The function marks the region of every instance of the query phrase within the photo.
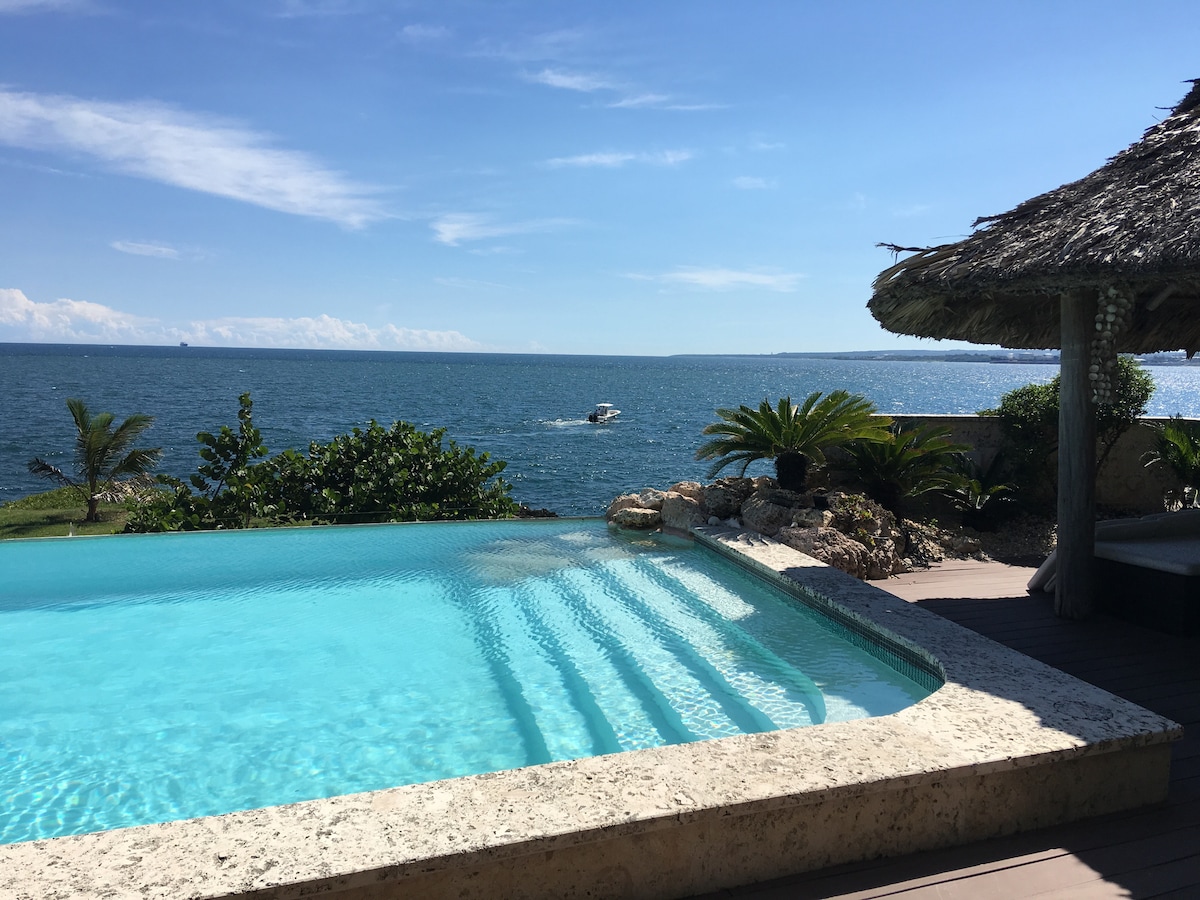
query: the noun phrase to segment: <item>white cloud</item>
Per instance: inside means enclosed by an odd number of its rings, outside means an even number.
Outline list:
[[[668,102],[671,98],[667,95],[650,93],[627,97],[617,101],[607,104],[609,108],[632,108],[655,107],[660,106]]]
[[[7,340],[119,343],[143,343],[142,335],[154,327],[154,320],[128,314],[97,303],[64,299],[43,303],[32,302],[18,289],[0,289],[0,333]]]
[[[738,188],[744,190],[763,190],[775,188],[777,183],[758,177],[740,176],[733,179],[733,185]]]
[[[554,167],[602,167],[615,168],[623,165],[638,158],[637,154],[630,153],[600,152],[569,157],[552,158],[546,161],[547,165]]]
[[[486,39],[480,43],[474,55],[486,58],[505,60],[514,63],[529,63],[561,59],[575,55],[576,49],[587,39],[587,33],[579,29],[561,29],[527,36],[522,36],[513,41],[499,43]]]
[[[451,33],[449,29],[443,26],[434,26],[419,24],[410,24],[401,29],[400,36],[406,40],[413,42],[435,41],[449,37]]]
[[[637,280],[652,281],[669,285],[682,285],[716,291],[724,291],[749,288],[783,292],[791,292],[796,290],[798,283],[804,276],[798,273],[782,273],[714,268],[682,267],[673,272],[654,275],[632,274],[628,276]]]
[[[524,73],[523,77],[530,81],[552,87],[586,93],[606,91],[616,92],[625,91],[627,87],[598,74],[571,72],[547,68],[535,73]],[[694,111],[725,108],[716,104],[691,104],[673,103],[669,95],[657,93],[640,93],[625,96],[606,104],[606,108],[621,109],[661,109],[679,111]]]
[[[589,93],[601,90],[613,89],[615,85],[601,76],[590,74],[566,72],[547,68],[537,73],[527,74],[526,78],[531,81],[549,86],[563,89]]]
[[[693,158],[694,154],[687,150],[671,150],[651,153],[603,152],[566,157],[553,158],[546,161],[546,165],[553,167],[597,167],[618,168],[629,162],[637,162],[656,165],[674,166]]]
[[[553,230],[573,224],[572,220],[558,219],[529,220],[521,222],[495,222],[483,215],[468,213],[445,214],[430,224],[435,234],[435,240],[449,246],[457,246],[464,241],[473,241],[518,234],[523,234]]]
[[[85,0],[0,0],[0,15],[8,13],[32,13],[37,11],[67,9],[86,9],[90,4]]]
[[[352,14],[360,11],[360,5],[350,0],[283,0],[278,15],[284,18],[301,18],[338,16]]]
[[[109,245],[114,249],[127,254],[169,259],[179,259],[180,255],[178,250],[168,245],[156,243],[117,240]]]
[[[227,197],[281,212],[329,220],[353,229],[385,217],[371,187],[355,183],[321,165],[306,153],[272,148],[268,137],[236,125],[150,103],[108,103],[58,95],[44,95],[0,90],[0,144],[64,154],[86,154],[121,172],[183,188]]]
[[[403,328],[390,323],[378,328],[326,315],[311,317],[225,317],[180,324],[131,315],[98,303],[65,299],[42,303],[29,300],[19,289],[0,289],[0,340],[13,341],[84,343],[171,344],[184,341],[197,346],[271,347],[313,349],[373,349],[461,351],[486,349],[483,345],[456,331],[437,331]]]
[[[482,350],[482,345],[455,331],[442,332],[398,327],[390,323],[379,328],[323,314],[315,317],[282,318],[278,317],[229,317],[192,322],[185,328],[177,331],[181,339],[198,346],[233,346],[265,348],[439,350]]]

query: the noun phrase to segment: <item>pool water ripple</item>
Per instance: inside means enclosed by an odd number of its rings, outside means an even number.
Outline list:
[[[458,523],[12,542],[0,546],[0,570],[14,574],[0,588],[0,623],[9,649],[0,660],[0,842],[20,841],[224,812],[659,745],[894,712],[929,693],[838,636],[822,616],[709,551],[678,541],[626,537],[594,519],[542,522]]]

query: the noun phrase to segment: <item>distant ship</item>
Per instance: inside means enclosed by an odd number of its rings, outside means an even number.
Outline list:
[[[182,348],[187,348],[189,343],[181,341],[178,346]]]

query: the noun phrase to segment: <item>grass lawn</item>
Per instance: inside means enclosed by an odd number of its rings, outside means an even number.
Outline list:
[[[86,504],[77,493],[69,488],[59,488],[54,490],[32,495],[0,506],[0,539],[64,536],[74,533],[81,535],[110,534],[122,531],[128,514],[122,503],[100,503],[101,522],[85,523]]]

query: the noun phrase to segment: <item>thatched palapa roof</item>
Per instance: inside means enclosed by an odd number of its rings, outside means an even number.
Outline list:
[[[947,338],[1026,349],[1060,348],[1060,294],[1071,291],[1118,304],[1113,336],[1116,351],[1136,353],[1180,349],[1200,351],[1200,82],[1198,78],[1187,96],[1166,119],[1148,129],[1142,139],[1085,177],[1024,202],[1008,213],[977,219],[973,235],[959,242],[920,250],[879,274],[868,308],[889,331],[923,337]]]

